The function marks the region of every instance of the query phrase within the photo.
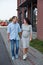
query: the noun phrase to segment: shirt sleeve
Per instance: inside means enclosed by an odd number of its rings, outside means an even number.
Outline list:
[[[30,25],[30,32],[32,35],[32,25]]]
[[[21,32],[21,29],[19,24],[18,31],[19,32]]]
[[[9,24],[7,27],[7,33],[10,33],[11,29]]]

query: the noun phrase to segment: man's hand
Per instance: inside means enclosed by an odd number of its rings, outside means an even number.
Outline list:
[[[21,32],[19,34],[18,32],[20,39],[22,36],[22,32]]]
[[[8,43],[10,40],[10,33],[8,33]]]

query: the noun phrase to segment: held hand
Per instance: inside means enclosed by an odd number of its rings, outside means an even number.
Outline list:
[[[20,39],[22,36],[22,32],[21,32],[19,34],[18,32]]]

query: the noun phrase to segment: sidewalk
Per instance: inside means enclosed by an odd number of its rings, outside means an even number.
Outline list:
[[[14,65],[11,60],[11,58],[10,58],[5,46],[4,42],[0,33],[0,65]]]
[[[35,49],[31,47],[29,49],[28,53],[28,57],[26,61],[23,61],[22,58],[22,44],[20,40],[20,47],[19,54],[19,58],[14,60],[13,63],[14,61],[14,65],[43,65],[43,54],[42,54],[38,51]],[[10,43],[8,43],[7,38],[7,34],[6,29],[1,29],[0,27],[0,31],[2,35],[5,42],[6,47],[10,55],[11,58],[11,52],[10,47]]]

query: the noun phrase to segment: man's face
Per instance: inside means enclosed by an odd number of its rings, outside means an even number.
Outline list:
[[[14,23],[16,23],[16,16],[13,20]]]

